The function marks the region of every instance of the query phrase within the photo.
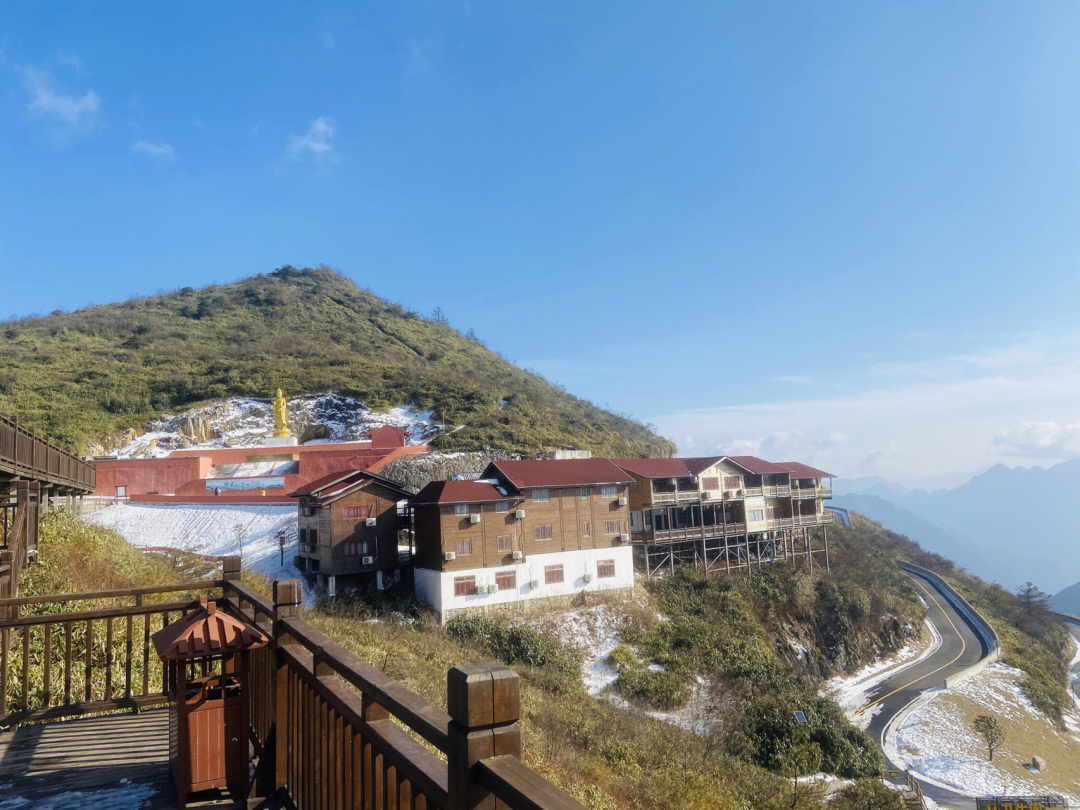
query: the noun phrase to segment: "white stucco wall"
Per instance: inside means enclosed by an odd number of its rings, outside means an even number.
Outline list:
[[[632,589],[634,584],[633,553],[629,544],[616,547],[578,550],[556,553],[530,555],[528,559],[514,565],[482,568],[466,569],[443,572],[418,567],[414,569],[414,587],[417,594],[442,614],[462,609],[484,607],[522,601],[570,595],[585,591],[597,591],[619,589]],[[496,573],[511,570],[517,571],[517,588],[457,597],[453,594],[455,577],[475,576],[478,588],[487,585],[494,586]],[[547,585],[544,580],[544,566],[564,565],[564,582]],[[599,560],[614,560],[615,576],[602,579],[596,578],[597,564]],[[592,582],[585,583],[585,573],[592,574]],[[531,587],[531,581],[537,581],[537,587]]]

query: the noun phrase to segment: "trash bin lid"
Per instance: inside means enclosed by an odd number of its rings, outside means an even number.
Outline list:
[[[228,654],[261,647],[269,643],[269,637],[259,629],[228,614],[217,611],[215,602],[200,597],[200,607],[154,634],[151,639],[161,660],[181,660]]]

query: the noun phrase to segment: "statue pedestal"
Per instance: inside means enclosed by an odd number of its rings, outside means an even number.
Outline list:
[[[287,436],[285,437],[271,437],[266,439],[263,446],[269,447],[290,446],[297,446],[298,442],[296,436]]]

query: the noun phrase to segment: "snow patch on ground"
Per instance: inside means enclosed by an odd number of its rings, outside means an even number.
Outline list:
[[[142,434],[116,450],[114,454],[122,458],[160,458],[177,449],[202,449],[262,446],[273,431],[273,400],[235,397],[193,408],[149,422]],[[320,394],[287,399],[289,426],[297,436],[313,426],[325,426],[329,434],[327,438],[312,440],[309,444],[363,440],[373,428],[390,425],[404,429],[410,433],[408,441],[413,444],[425,443],[442,430],[432,420],[432,412],[407,405],[383,410],[372,410],[354,398],[335,394]],[[203,421],[216,437],[197,443],[184,432],[184,426]]]
[[[8,796],[0,797],[0,810],[20,810],[32,808],[36,810],[141,810],[157,792],[155,788],[149,785],[134,784],[123,778],[117,787],[91,791],[66,791],[44,798],[30,800],[20,796]]]
[[[955,704],[939,699],[945,695],[956,695],[966,699],[987,713],[1011,719],[1046,718],[1028,699],[1020,687],[1023,671],[996,662],[982,672],[950,690],[940,689],[928,693],[892,734],[886,734],[885,755],[900,768],[907,769],[924,781],[968,795],[1037,794],[1047,792],[1044,785],[1000,770],[997,763],[986,760],[984,741],[958,715]]]
[[[859,713],[868,701],[868,696],[883,682],[905,668],[926,659],[940,647],[942,639],[934,624],[928,618],[924,623],[930,639],[929,644],[924,644],[921,640],[910,643],[893,655],[868,665],[853,675],[836,677],[827,681],[824,692],[837,702],[854,725],[863,730],[867,728],[873,718],[880,710],[880,705]]]
[[[243,567],[257,572],[269,580],[303,577],[292,562],[297,553],[297,511],[295,505],[245,504],[165,504],[121,502],[84,517],[87,522],[114,530],[136,547],[164,547],[216,556],[241,555]],[[279,538],[283,532],[286,539],[283,565]],[[305,588],[305,603],[315,597]]]

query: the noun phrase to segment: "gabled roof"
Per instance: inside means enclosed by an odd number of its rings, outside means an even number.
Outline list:
[[[566,487],[605,484],[632,483],[632,479],[609,459],[603,458],[584,459],[557,459],[492,461],[487,469],[494,469],[498,475],[518,489],[545,487]]]
[[[791,474],[791,477],[795,479],[820,478],[836,478],[834,475],[798,462],[782,462],[781,465],[787,468]]]
[[[497,487],[486,481],[466,480],[446,480],[444,481],[433,481],[409,500],[415,505],[428,504],[476,503],[503,500],[511,497],[504,491],[500,491]]]
[[[724,457],[714,457],[682,458],[611,459],[612,462],[622,469],[641,477],[650,479],[677,478],[696,475],[720,461]]]
[[[202,596],[199,607],[151,636],[156,651],[163,660],[183,660],[191,658],[232,653],[264,646],[270,639],[259,629],[228,614],[216,611],[216,602],[209,602]]]
[[[728,456],[727,459],[753,474],[786,474],[790,472],[788,468],[782,465],[767,461],[753,456],[746,455],[742,456]]]
[[[329,474],[313,481],[289,494],[291,497],[312,496],[323,502],[331,502],[347,494],[356,488],[370,482],[376,482],[394,491],[404,497],[409,494],[400,484],[384,477],[363,469],[348,471],[341,471]]]

